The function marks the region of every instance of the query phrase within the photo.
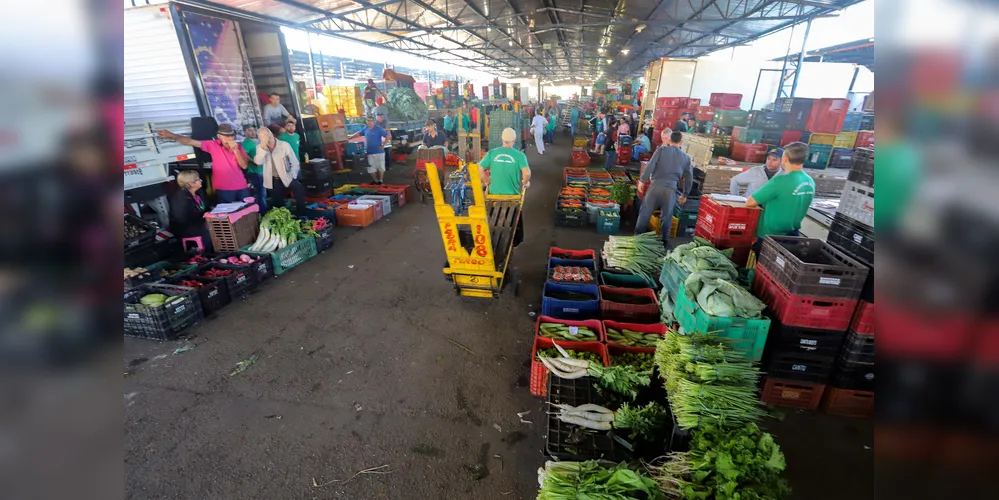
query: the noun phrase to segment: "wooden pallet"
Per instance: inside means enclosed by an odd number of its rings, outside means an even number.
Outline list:
[[[496,271],[503,271],[507,256],[512,248],[516,227],[521,215],[521,207],[520,202],[509,200],[501,201],[487,201],[487,216],[495,261]]]

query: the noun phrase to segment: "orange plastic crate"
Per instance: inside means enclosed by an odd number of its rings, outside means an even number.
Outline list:
[[[826,385],[789,380],[784,380],[767,377],[761,395],[761,401],[772,405],[807,410],[815,410],[819,407]]]
[[[343,226],[365,227],[373,223],[375,219],[375,206],[373,205],[363,209],[356,209],[348,208],[347,204],[336,208],[337,225]]]
[[[821,410],[826,413],[834,415],[863,418],[872,418],[874,411],[874,391],[860,391],[828,387],[822,400],[821,405]]]

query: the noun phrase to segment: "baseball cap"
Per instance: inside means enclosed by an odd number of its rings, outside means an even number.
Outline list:
[[[222,124],[218,126],[217,134],[221,136],[233,136],[236,134],[230,124]]]
[[[505,128],[502,133],[501,137],[502,141],[507,142],[512,142],[516,140],[516,133],[514,129],[510,128]]]
[[[244,124],[242,128],[245,133],[246,130],[253,129],[255,130],[257,128],[255,124],[251,123],[246,123],[248,124]]]
[[[782,148],[777,148],[773,150],[771,150],[768,154],[768,155],[779,159],[782,158],[784,152]]]

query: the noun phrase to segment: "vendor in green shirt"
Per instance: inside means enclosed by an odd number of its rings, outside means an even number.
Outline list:
[[[248,157],[246,174],[252,184],[255,198],[261,213],[267,212],[266,193],[263,183],[263,168],[252,161],[256,154],[259,142],[256,125],[252,124],[245,124],[243,128],[244,141],[242,142],[242,146]]]
[[[512,128],[505,128],[501,136],[503,147],[491,149],[481,161],[479,165],[481,177],[485,180],[487,170],[489,175],[486,181],[489,195],[520,195],[523,190],[530,186],[531,172],[526,155],[522,152],[514,148],[518,136]],[[523,241],[523,216],[518,218],[514,240],[515,247]]]
[[[302,159],[300,152],[300,137],[296,131],[296,121],[293,119],[288,119],[284,125],[282,133],[277,136],[277,139],[288,143],[291,147],[296,157],[301,161]]]
[[[752,194],[745,204],[750,208],[759,206],[763,208],[757,227],[757,241],[752,248],[759,254],[763,239],[768,235],[791,236],[799,236],[801,224],[815,195],[815,181],[802,170],[810,149],[808,145],[801,142],[795,142],[785,146],[781,162],[784,174],[775,176]]]

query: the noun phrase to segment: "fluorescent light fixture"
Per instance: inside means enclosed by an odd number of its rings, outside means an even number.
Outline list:
[[[602,47],[601,47],[599,48],[598,49],[598,53],[603,54],[605,51],[606,50]]]
[[[520,71],[520,67],[516,67],[515,66],[514,71]]]
[[[627,48],[625,48],[621,50],[621,53],[625,55],[629,54],[630,50]]]
[[[511,48],[513,46],[513,42],[511,39],[508,43],[508,44]]]
[[[527,74],[526,70],[521,72],[523,73],[521,74],[525,75]]]
[[[606,59],[607,64],[610,64],[614,61],[611,59]]]

